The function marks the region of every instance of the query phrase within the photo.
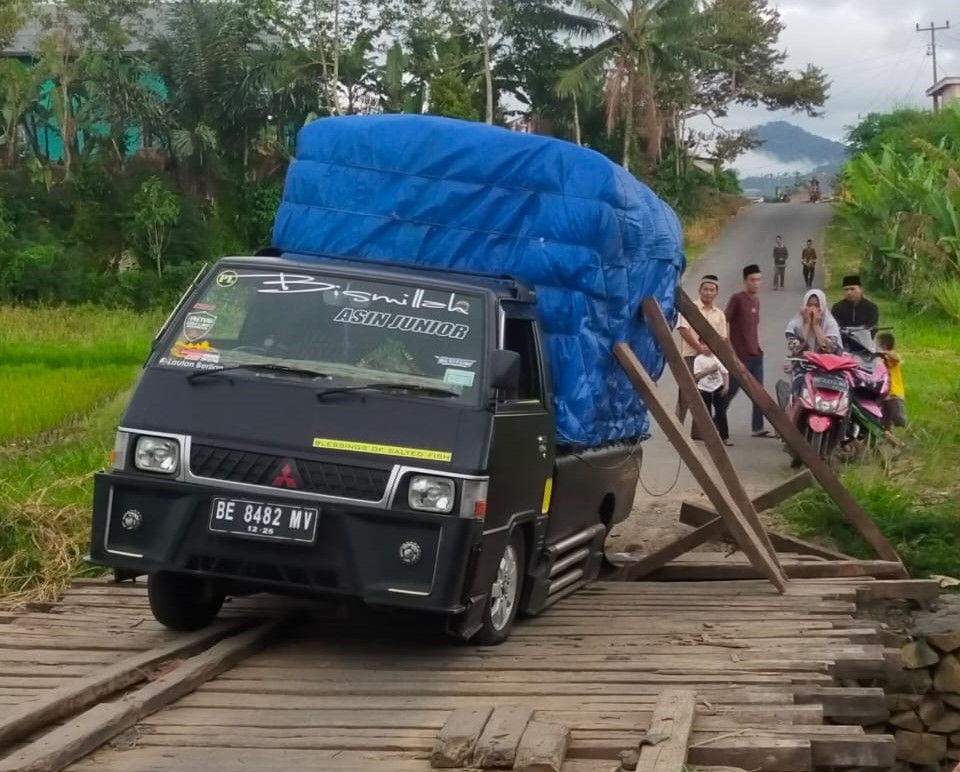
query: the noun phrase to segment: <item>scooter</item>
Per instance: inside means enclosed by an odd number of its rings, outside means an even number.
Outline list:
[[[841,331],[841,340],[845,349],[858,364],[858,368],[850,373],[852,402],[850,441],[865,445],[884,435],[882,402],[889,396],[891,380],[882,352],[878,352],[875,346],[873,333],[870,329],[862,327],[843,327]]]
[[[850,356],[805,352],[801,357],[791,357],[786,361],[799,365],[800,375],[794,374],[792,384],[782,380],[777,385],[777,396],[781,406],[815,451],[821,458],[828,461],[847,440],[851,406],[851,380],[849,374],[858,368],[858,362]],[[788,451],[793,457],[793,466],[798,466],[802,463],[787,446]]]

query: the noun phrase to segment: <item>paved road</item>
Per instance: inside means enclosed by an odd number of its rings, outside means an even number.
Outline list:
[[[755,261],[764,272],[764,288],[761,295],[761,344],[765,352],[765,385],[771,394],[781,373],[786,353],[783,333],[789,318],[799,310],[805,288],[801,275],[800,255],[806,240],[811,238],[821,256],[823,231],[832,214],[830,205],[790,204],[758,204],[737,217],[703,259],[689,269],[683,287],[695,298],[700,277],[706,274],[716,274],[720,281],[719,305],[724,308],[728,298],[742,288],[742,267]],[[614,534],[613,549],[634,545],[650,549],[676,533],[675,521],[681,500],[695,500],[701,496],[699,487],[655,423],[651,426],[653,437],[645,443],[641,479],[634,516]],[[729,408],[731,438],[735,445],[728,449],[748,491],[759,493],[789,474],[788,458],[779,440],[750,437],[750,401],[741,391]],[[783,292],[771,292],[773,245],[777,234],[782,235],[790,253]],[[676,404],[677,388],[667,369],[658,384],[671,407]],[[820,288],[822,279],[822,256],[814,284]]]

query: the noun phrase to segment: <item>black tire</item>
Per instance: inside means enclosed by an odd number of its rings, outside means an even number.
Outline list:
[[[525,574],[525,543],[520,529],[514,529],[500,559],[496,576],[492,584],[484,609],[482,626],[471,639],[471,643],[487,646],[503,643],[509,636],[516,618],[522,594]]]
[[[224,594],[213,590],[208,582],[199,577],[188,574],[168,572],[158,572],[150,575],[148,579],[148,594],[151,610],[156,620],[166,627],[177,631],[188,632],[199,630],[211,624],[216,618],[224,601]]]

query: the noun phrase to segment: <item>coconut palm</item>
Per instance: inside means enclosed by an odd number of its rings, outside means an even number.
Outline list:
[[[602,73],[606,74],[604,94],[607,132],[612,134],[622,119],[623,131],[623,166],[630,169],[637,113],[642,116],[642,132],[646,140],[646,158],[651,167],[661,160],[662,123],[658,101],[658,76],[675,75],[683,61],[692,62],[708,58],[708,54],[697,48],[698,32],[703,23],[699,0],[575,0],[580,13],[559,13],[556,17],[557,27],[580,34],[591,42],[581,61],[562,75],[557,86],[560,96],[571,97],[584,92],[588,84]]]

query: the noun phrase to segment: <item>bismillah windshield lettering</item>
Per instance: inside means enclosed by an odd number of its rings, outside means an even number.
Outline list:
[[[464,315],[470,315],[470,301],[457,297],[456,293],[433,293],[444,300],[426,299],[427,290],[418,288],[412,292],[403,292],[395,296],[374,292],[351,289],[344,289],[342,285],[310,275],[281,272],[283,273],[239,273],[237,279],[261,279],[261,286],[257,291],[263,294],[289,294],[333,292],[335,297],[342,297],[357,303],[382,303],[403,307],[443,310]]]

